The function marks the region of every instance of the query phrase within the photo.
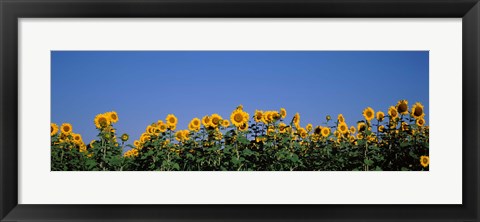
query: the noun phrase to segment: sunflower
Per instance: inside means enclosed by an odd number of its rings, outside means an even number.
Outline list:
[[[201,124],[201,122],[199,118],[193,118],[191,121],[192,126],[199,128],[200,128]]]
[[[211,117],[211,123],[213,127],[218,127],[220,124],[220,120],[221,122],[222,118],[220,115],[216,114],[212,114]]]
[[[130,157],[134,157],[138,156],[138,150],[136,149],[131,149],[130,152]]]
[[[57,134],[58,132],[58,127],[55,123],[51,123],[51,136],[53,136]]]
[[[403,122],[402,121],[401,126],[402,131],[405,131],[409,129],[409,125],[405,122]]]
[[[130,156],[131,158],[134,157],[138,156],[138,150],[136,149],[131,149],[130,152]]]
[[[371,107],[367,107],[367,108],[363,110],[363,115],[368,122],[369,122],[373,119],[375,114],[373,109]]]
[[[154,134],[154,129],[156,128],[151,125],[148,125],[145,132],[147,132],[149,134]]]
[[[307,136],[308,135],[306,129],[302,128],[299,128],[298,130],[298,134],[299,134],[301,138],[305,139]]]
[[[296,128],[300,128],[300,114],[297,112],[294,116],[292,121],[293,121],[294,124]]]
[[[148,133],[143,133],[140,138],[140,140],[143,144],[144,143],[149,140],[150,140],[150,135],[146,134]]]
[[[337,139],[335,141],[336,144],[340,144],[342,142],[343,138],[341,137],[337,137]]]
[[[352,144],[355,143],[356,138],[354,136],[350,135],[348,138],[350,143]]]
[[[132,151],[131,151],[133,156],[135,156],[135,157],[139,155],[139,153],[138,149],[132,149]]]
[[[248,122],[249,116],[250,115],[242,110],[236,109],[238,110],[233,111],[230,117],[231,118],[231,122],[237,127],[241,127]],[[245,128],[244,126],[243,128]],[[247,127],[248,129],[248,126]]]
[[[368,141],[373,142],[378,142],[378,139],[375,134],[370,134],[367,138]]]
[[[378,121],[382,122],[385,116],[385,115],[382,111],[378,111],[376,115],[376,117]]]
[[[190,122],[188,126],[189,130],[192,131],[199,131],[201,126],[201,120],[198,118],[193,118]]]
[[[259,110],[255,110],[254,117],[254,121],[256,122],[260,122],[262,121],[263,123],[264,116],[263,111]]]
[[[245,131],[248,130],[248,124],[246,121],[244,124],[239,127],[240,132],[241,131]]]
[[[429,164],[429,156],[421,156],[420,159],[420,163],[425,169]]]
[[[348,133],[349,129],[346,123],[345,122],[341,122],[338,126],[339,131],[343,134],[344,134]]]
[[[238,127],[242,125],[244,122],[244,114],[243,116],[242,111],[238,109],[233,112],[232,112],[231,116],[231,120],[234,125]]]
[[[267,138],[263,137],[256,137],[255,141],[258,143],[266,141]]]
[[[132,155],[132,154],[131,150],[129,150],[125,152],[123,156],[126,158],[130,158]]]
[[[424,106],[420,103],[418,102],[414,104],[412,108],[411,114],[415,119],[422,118],[423,118],[425,114],[424,111]]]
[[[274,111],[272,111],[272,119],[275,121],[279,120],[281,117],[281,116],[278,112]]]
[[[388,123],[389,129],[395,129],[397,125],[397,123],[393,121],[389,121],[389,125]]]
[[[408,101],[406,100],[401,100],[397,103],[396,107],[395,107],[398,112],[398,113],[403,114],[408,114]]]
[[[194,126],[193,125],[191,122],[188,124],[188,129],[191,131],[196,131],[196,127]]]
[[[177,124],[178,120],[176,116],[173,114],[168,114],[166,118],[166,122],[168,127],[169,128],[171,129],[172,127],[175,128]]]
[[[168,126],[166,127],[172,131],[175,131],[176,127],[176,125],[170,125],[172,126]]]
[[[107,115],[103,114],[99,114],[95,116],[94,122],[95,126],[99,129],[104,128],[110,125],[109,117]]]
[[[426,121],[422,118],[418,118],[416,121],[416,124],[420,127],[424,126],[425,122]]]
[[[367,128],[366,124],[363,122],[358,122],[357,126],[358,132],[362,132],[366,130]]]
[[[313,127],[313,126],[310,122],[308,125],[307,123],[306,129],[308,132],[312,131]]]
[[[286,118],[287,114],[287,112],[285,108],[281,108],[280,111],[280,115],[282,119]]]
[[[159,126],[155,126],[154,129],[154,133],[156,136],[160,136],[158,135],[162,132],[161,131]]]
[[[205,128],[210,126],[211,122],[211,120],[209,116],[204,116],[202,119],[202,124],[203,124]]]
[[[326,118],[327,121],[330,121],[331,120],[331,116],[329,115],[327,115]]]
[[[287,125],[285,123],[281,122],[278,127],[279,127],[279,132],[281,133],[285,133],[287,128]]]
[[[350,127],[350,132],[351,134],[355,134],[356,130],[357,129],[353,126]]]
[[[384,128],[385,128],[382,124],[380,127],[379,125],[378,131],[380,132],[384,132]]]
[[[267,135],[273,135],[275,133],[275,129],[273,127],[269,127],[267,130]]]
[[[167,139],[163,142],[163,146],[168,146],[166,145],[170,144],[170,140],[168,139]]]
[[[271,111],[267,111],[264,113],[264,117],[263,117],[266,123],[269,123],[273,121],[273,112]]]
[[[184,136],[184,132],[183,134],[182,130],[180,130],[176,132],[175,135],[175,139],[180,142],[183,141]]]
[[[188,129],[191,131],[197,131],[200,129],[198,128],[192,124],[192,123],[191,121],[188,125]]]
[[[344,118],[343,114],[339,114],[337,118],[337,121],[340,123],[345,122],[345,118]]]
[[[182,131],[183,135],[183,139],[185,140],[189,140],[190,139],[189,136],[190,133],[189,130],[184,130]]]
[[[133,144],[135,147],[140,147],[140,141],[139,140],[135,140]]]
[[[105,113],[109,119],[109,120],[111,123],[115,123],[118,122],[118,116],[116,112],[114,111],[109,112]]]
[[[167,128],[167,125],[162,122],[162,123],[157,126],[161,133],[162,132],[166,132]]]
[[[390,119],[394,119],[398,117],[398,113],[396,108],[394,106],[390,106],[389,111],[388,109],[388,113],[390,117]]]
[[[357,133],[357,139],[362,140],[364,138],[363,134],[359,133],[358,135]]]
[[[316,126],[314,130],[314,134],[319,135],[321,134],[322,128],[321,126]]]
[[[73,139],[75,143],[80,143],[82,142],[82,138],[80,134],[73,133],[71,134]]]
[[[230,123],[228,120],[222,120],[221,125],[226,128],[229,127]]]
[[[342,136],[341,132],[337,130],[334,132],[334,136],[338,138]]]
[[[330,133],[330,128],[328,127],[323,127],[321,131],[322,136],[324,137],[328,137],[328,136]]]
[[[67,135],[71,133],[72,131],[72,125],[68,123],[63,123],[60,128],[61,129],[61,133]]]

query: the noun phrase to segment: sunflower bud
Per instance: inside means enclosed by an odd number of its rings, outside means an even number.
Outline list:
[[[125,133],[123,135],[122,133],[121,139],[123,142],[127,141],[129,139],[129,135]]]
[[[327,115],[326,118],[327,121],[330,121],[331,120],[331,116],[329,115]]]

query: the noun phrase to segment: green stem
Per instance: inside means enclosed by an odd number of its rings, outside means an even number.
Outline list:
[[[368,159],[367,154],[368,146],[368,142],[364,143],[366,144],[365,147],[364,157],[367,161]],[[365,171],[366,171],[370,170],[368,168],[368,166],[365,162]]]
[[[64,151],[62,148],[61,157],[61,162],[60,160],[61,165],[63,165],[63,161]]]
[[[104,139],[102,137],[102,145],[103,155],[103,159],[102,163],[105,163],[106,157],[106,148]],[[106,171],[106,168],[104,164],[103,167],[103,171]]]

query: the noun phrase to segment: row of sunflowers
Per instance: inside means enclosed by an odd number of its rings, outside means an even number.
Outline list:
[[[382,170],[397,171],[421,171],[429,169],[429,128],[425,123],[424,105],[417,102],[409,109],[407,100],[401,100],[394,106],[389,107],[387,113],[380,111],[375,112],[372,108],[368,107],[363,110],[364,119],[359,121],[353,126],[348,126],[343,115],[339,114],[336,119],[326,116],[324,122],[320,125],[307,124],[302,126],[299,113],[294,114],[291,119],[287,119],[287,112],[284,108],[266,111],[256,110],[252,117],[239,105],[227,119],[216,113],[199,118],[192,118],[187,129],[177,130],[178,118],[173,114],[168,114],[164,120],[159,120],[148,125],[143,133],[132,143],[128,143],[130,137],[127,133],[118,136],[114,125],[119,119],[118,114],[114,111],[99,114],[93,119],[98,132],[97,138],[86,144],[81,135],[73,132],[73,125],[64,122],[60,127],[51,122],[51,166],[53,171],[378,171]]]

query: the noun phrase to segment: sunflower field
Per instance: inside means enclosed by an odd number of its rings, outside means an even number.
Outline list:
[[[287,118],[287,111],[283,108],[267,111],[257,110],[251,115],[245,111],[241,105],[234,109],[227,119],[216,113],[200,118],[193,118],[186,129],[177,129],[178,118],[173,114],[168,114],[165,120],[159,120],[146,126],[145,132],[132,142],[128,134],[119,135],[113,125],[120,119],[115,111],[98,114],[94,119],[94,124],[98,132],[97,138],[85,144],[81,135],[74,132],[72,124],[64,123],[59,126],[51,122],[51,171],[58,171],[383,171],[421,171],[429,169],[429,128],[425,123],[424,105],[417,102],[409,109],[407,100],[401,100],[394,106],[389,107],[386,113],[368,107],[363,110],[364,119],[357,121],[356,125],[348,126],[342,113],[334,119],[330,116],[326,116],[321,125],[306,124],[302,126],[300,114],[296,113],[292,118]]]

